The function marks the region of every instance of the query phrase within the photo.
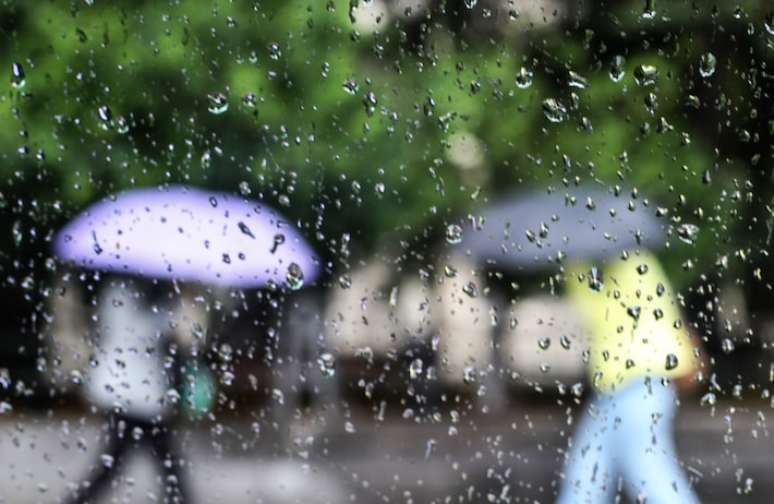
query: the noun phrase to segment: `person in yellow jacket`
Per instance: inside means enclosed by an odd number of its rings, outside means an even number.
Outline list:
[[[698,350],[683,324],[679,308],[666,274],[655,257],[647,252],[632,253],[593,264],[576,263],[566,268],[566,292],[581,317],[588,340],[588,371],[594,394],[571,440],[558,499],[559,504],[612,502],[616,493],[623,490],[633,499],[645,498],[648,503],[699,503],[676,459],[672,426],[676,405],[676,397],[673,381],[689,377],[696,372]]]

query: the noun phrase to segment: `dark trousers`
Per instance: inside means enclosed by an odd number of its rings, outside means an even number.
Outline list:
[[[109,421],[108,444],[103,450],[96,467],[87,480],[78,485],[78,490],[66,502],[74,504],[94,503],[105,491],[125,461],[127,452],[143,443],[150,446],[154,460],[158,462],[163,476],[162,487],[162,503],[190,503],[186,491],[184,470],[180,466],[181,460],[176,451],[172,432],[167,425],[115,414]],[[137,436],[138,427],[141,431],[141,436]]]

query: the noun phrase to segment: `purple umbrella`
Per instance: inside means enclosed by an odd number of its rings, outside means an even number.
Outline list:
[[[54,239],[54,252],[62,259],[89,269],[141,275],[146,277],[198,282],[235,287],[259,287],[271,282],[286,283],[294,290],[317,276],[320,268],[311,248],[292,224],[274,209],[238,196],[181,186],[129,190],[94,204],[62,229]]]

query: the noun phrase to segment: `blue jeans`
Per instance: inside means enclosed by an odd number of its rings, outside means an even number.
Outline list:
[[[557,502],[561,504],[592,504],[613,502],[614,495],[623,489],[633,501],[644,496],[648,504],[666,504],[670,503],[695,504],[699,502],[681,468],[676,457],[672,427],[676,406],[674,388],[663,386],[660,379],[633,382],[614,392],[596,395],[588,406],[571,441],[564,477]]]

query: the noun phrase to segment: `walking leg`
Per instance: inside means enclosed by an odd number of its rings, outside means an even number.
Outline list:
[[[108,435],[108,445],[103,449],[94,472],[89,479],[79,484],[76,493],[65,501],[74,504],[83,504],[95,502],[98,497],[106,490],[118,469],[131,442],[128,438],[132,425],[120,417],[110,417],[109,422]]]
[[[599,504],[611,502],[611,498],[618,485],[617,475],[611,462],[614,422],[614,414],[607,399],[595,398],[588,406],[571,440],[562,482],[557,502],[559,504]]]
[[[191,502],[189,498],[187,482],[184,467],[182,467],[183,459],[180,457],[175,445],[174,435],[168,426],[162,425],[152,427],[150,440],[153,446],[154,456],[161,466],[163,477],[164,502],[179,504]]]
[[[622,400],[621,415],[622,419],[617,441],[620,448],[616,457],[625,481],[627,492],[632,499],[645,498],[648,503],[661,504],[698,504],[698,500],[678,462],[674,443],[673,422],[676,406],[674,393],[671,387],[665,387],[659,382],[654,381],[650,384],[638,386]]]

